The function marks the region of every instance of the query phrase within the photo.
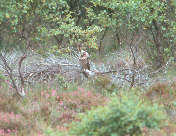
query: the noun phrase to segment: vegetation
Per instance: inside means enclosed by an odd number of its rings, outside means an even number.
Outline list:
[[[110,103],[105,107],[100,107],[94,110],[89,111],[87,114],[83,114],[81,118],[81,122],[75,123],[73,125],[73,134],[79,136],[85,135],[90,136],[100,136],[104,135],[108,136],[112,136],[141,135],[142,131],[142,128],[146,127],[149,128],[153,128],[158,127],[159,124],[162,119],[164,119],[161,110],[159,110],[157,105],[153,105],[153,106],[147,104],[143,102],[135,95],[131,93],[127,94],[129,95],[123,94],[121,95],[123,96],[117,97],[117,96],[111,99]]]
[[[175,120],[176,110],[176,73],[175,69],[176,65],[176,0],[88,0],[0,0],[0,135],[7,136],[85,136],[129,136],[141,135],[146,136],[171,135],[176,135],[176,124]],[[89,54],[90,68],[84,71],[79,62],[82,55],[83,50]]]

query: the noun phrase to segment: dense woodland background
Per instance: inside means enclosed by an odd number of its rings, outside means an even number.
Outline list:
[[[0,135],[7,136],[117,136],[175,136],[176,134],[176,36],[176,0],[1,0],[0,3]],[[79,61],[81,50],[87,51],[90,55],[90,74],[88,78],[83,75]]]

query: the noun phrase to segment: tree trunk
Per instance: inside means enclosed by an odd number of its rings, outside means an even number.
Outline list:
[[[162,38],[161,33],[156,21],[154,20],[153,19],[153,24],[155,31],[155,32],[152,31],[153,38],[157,51],[157,61],[156,59],[157,63],[155,64],[157,64],[157,68],[161,67],[164,62],[164,58],[162,48],[162,43],[161,42]]]

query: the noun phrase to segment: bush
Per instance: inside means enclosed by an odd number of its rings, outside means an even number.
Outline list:
[[[57,98],[59,108],[60,116],[58,119],[61,123],[69,122],[74,120],[75,116],[77,113],[81,113],[85,112],[93,107],[97,107],[97,106],[105,104],[105,103],[108,99],[99,94],[94,93],[90,91],[87,91],[83,88],[78,88],[78,90],[70,92],[64,92],[60,94]]]
[[[117,90],[117,86],[113,83],[112,84],[112,79],[110,77],[103,75],[99,75],[101,76],[97,76],[93,82],[94,87],[101,92],[108,91],[106,92],[112,93],[116,88]]]
[[[149,99],[154,103],[159,103],[165,106],[166,111],[169,113],[171,112],[169,111],[174,111],[175,113],[176,108],[175,104],[176,94],[176,84],[174,80],[169,82],[164,81],[166,82],[161,82],[155,83],[147,90],[145,95],[146,95],[148,99]]]
[[[13,98],[13,97],[5,95],[0,94],[0,111],[10,112],[14,112],[17,113],[20,109],[18,105],[16,103],[18,102],[14,99]]]
[[[72,125],[70,133],[71,134],[78,136],[113,136],[140,135],[142,132],[142,128],[146,127],[149,128],[157,128],[161,122],[165,117],[165,116],[160,108],[156,105],[151,105],[146,102],[143,102],[139,97],[135,95],[130,93],[131,94],[123,94],[120,98],[114,97],[111,100],[107,106],[101,107],[98,108],[87,112],[86,114],[82,114],[79,116],[80,122],[76,122],[72,123]]]
[[[45,131],[45,136],[66,136],[67,135],[66,132],[57,131],[52,129],[53,128],[47,128]]]
[[[24,129],[25,125],[24,119],[21,115],[17,114],[12,113],[14,112],[9,113],[5,112],[0,112],[0,135],[5,135],[16,134],[17,132],[18,131]]]

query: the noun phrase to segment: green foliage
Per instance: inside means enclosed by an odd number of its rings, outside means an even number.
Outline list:
[[[173,54],[173,51],[176,40],[175,36],[176,32],[175,13],[174,4],[175,6],[175,0],[170,2],[158,0],[118,0],[89,0],[91,1],[79,0],[43,0],[33,1],[35,0],[24,1],[20,1],[0,0],[0,7],[0,27],[1,31],[0,34],[1,48],[12,48],[25,49],[29,46],[37,49],[43,47],[45,51],[49,51],[47,47],[55,46],[59,49],[71,46],[74,47],[80,44],[83,46],[96,49],[98,48],[97,39],[102,38],[107,31],[111,31],[114,35],[118,35],[119,41],[114,44],[116,48],[122,41],[122,46],[126,42],[125,33],[128,33],[128,37],[129,37],[139,32],[145,33],[148,37],[147,41],[151,41],[156,51],[153,57],[157,57],[160,52],[165,60]],[[147,46],[146,48],[154,49]],[[159,44],[156,42],[161,41]]]
[[[96,38],[97,33],[101,32],[101,28],[95,25],[83,27],[82,26],[78,26],[76,22],[76,18],[72,11],[71,6],[69,2],[65,0],[44,0],[32,1],[34,0],[26,1],[13,1],[7,0],[9,1],[2,0],[0,3],[0,8],[2,9],[0,12],[0,22],[1,26],[0,27],[1,31],[0,35],[1,43],[1,48],[5,49],[10,48],[26,49],[27,47],[40,48],[44,46],[46,47],[52,46],[57,44],[58,48],[62,46],[61,44],[63,40],[67,41],[68,45],[67,46],[71,45],[72,46],[79,43],[83,43],[85,47],[96,48],[98,43],[96,43],[97,37]]]
[[[97,92],[101,92],[104,93],[104,91],[110,93],[115,92],[113,91],[117,90],[117,86],[113,83],[112,82],[111,80],[113,80],[109,77],[104,75],[102,76],[98,76],[91,82],[89,83],[91,84],[95,87]]]
[[[36,35],[36,26],[40,23],[33,19],[35,19],[35,10],[36,6],[33,4],[37,4],[36,3],[30,0],[31,1],[12,1],[8,0],[8,1],[3,0],[0,2],[1,8],[0,14],[1,34],[0,33],[1,41],[1,49],[4,48],[2,49],[16,48],[21,49],[27,46],[26,43],[27,45],[26,41],[30,39],[31,41]]]
[[[61,88],[65,88],[66,89],[69,85],[70,84],[66,82],[63,76],[59,75],[57,75],[56,79],[59,87]]]
[[[144,45],[143,44],[144,48],[149,48],[152,53],[148,54],[148,56],[158,58],[153,61],[158,61],[158,59],[163,59],[165,62],[171,55],[172,57],[174,47],[176,40],[175,36],[176,32],[175,26],[175,10],[171,7],[170,3],[166,1],[154,0],[125,0],[127,1],[119,0],[121,1],[111,0],[108,1],[104,0],[91,0],[93,7],[87,8],[88,16],[92,22],[96,22],[95,24],[101,27],[104,32],[107,28],[116,35],[118,34],[119,41],[115,43],[120,45],[120,41],[125,44],[125,33],[128,33],[128,37],[131,38],[137,33],[142,33],[148,35],[148,39],[146,36],[144,40],[152,42],[154,48],[150,48],[148,44]],[[171,2],[174,3],[174,0]],[[114,45],[117,46],[119,45]]]
[[[6,79],[7,79],[0,71],[0,87],[3,83]]]
[[[66,133],[54,130],[51,128],[47,128],[45,131],[45,136],[65,136],[66,134]]]
[[[172,136],[176,136],[176,133],[173,133]]]
[[[80,117],[80,122],[73,123],[72,125],[71,134],[78,136],[124,136],[129,134],[130,135],[139,135],[142,133],[141,131],[143,127],[152,128],[158,128],[161,122],[165,117],[163,113],[161,108],[156,105],[151,105],[146,102],[143,101],[137,96],[132,93],[126,94],[125,93],[120,97],[115,96],[111,99],[110,103],[106,106],[97,108],[87,112],[86,114],[82,114]]]

